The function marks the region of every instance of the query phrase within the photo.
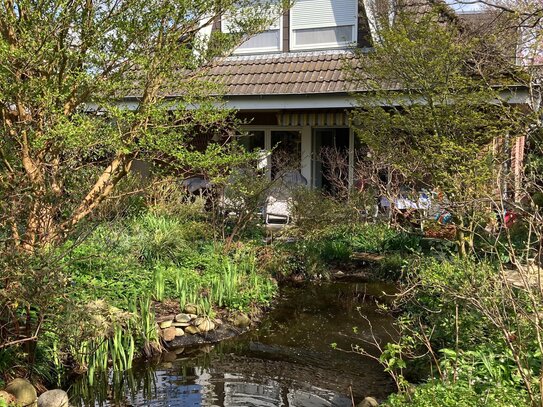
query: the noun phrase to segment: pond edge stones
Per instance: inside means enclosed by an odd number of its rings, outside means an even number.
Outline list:
[[[8,405],[42,407],[69,407],[69,399],[68,395],[64,390],[58,389],[50,390],[46,391],[37,398],[37,391],[30,381],[22,378],[16,378],[7,384],[6,388],[4,390],[0,390],[0,401],[4,401]]]
[[[213,320],[207,316],[200,316],[188,312],[163,317],[157,320],[157,323],[162,339],[167,342],[171,342],[176,337],[180,337],[186,334],[192,335],[199,334],[203,334],[215,330],[218,326],[222,325],[222,321],[218,320]],[[190,306],[185,311],[192,311],[195,309]]]
[[[32,384],[28,380],[20,378],[16,378],[7,384],[5,391],[10,394],[14,397],[17,403],[23,406],[35,405],[37,398],[37,394],[36,390]]]
[[[50,390],[45,392],[39,396],[38,401],[38,407],[69,407],[69,401],[68,394],[64,391],[60,389],[56,389],[54,390]]]

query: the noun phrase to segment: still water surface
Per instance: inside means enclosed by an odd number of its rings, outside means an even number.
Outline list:
[[[379,283],[335,282],[284,288],[276,307],[267,315],[258,328],[239,337],[211,346],[195,349],[180,350],[163,355],[160,360],[141,363],[128,372],[97,379],[92,387],[87,386],[85,379],[74,384],[70,391],[72,404],[82,406],[232,406],[347,407],[367,396],[383,399],[394,390],[393,384],[380,365],[371,359],[349,351],[353,344],[362,345],[373,338],[368,322],[373,326],[373,335],[383,343],[390,339],[392,318],[378,311],[376,299],[385,300],[384,292],[391,292],[393,288]]]

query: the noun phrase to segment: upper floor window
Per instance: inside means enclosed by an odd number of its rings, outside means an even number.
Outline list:
[[[356,41],[357,33],[357,0],[296,0],[290,11],[290,48],[293,50],[301,50],[331,48],[343,48]]]
[[[262,32],[251,37],[234,51],[234,53],[247,53],[270,52],[276,52],[281,51],[281,17],[279,17],[268,30]]]
[[[281,51],[282,16],[279,16],[268,29],[252,36],[246,41],[234,50],[234,54],[248,54],[272,52],[277,52]],[[223,16],[221,20],[221,32],[229,32],[229,22],[227,17]],[[269,12],[276,12],[274,9]]]

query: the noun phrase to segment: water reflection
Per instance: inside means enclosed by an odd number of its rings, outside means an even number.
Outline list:
[[[368,395],[383,399],[393,388],[390,379],[374,361],[356,354],[333,350],[330,345],[333,341],[344,349],[350,349],[350,345],[364,339],[369,331],[359,328],[356,335],[352,328],[364,323],[363,315],[371,320],[377,334],[387,340],[391,319],[377,311],[374,298],[381,295],[382,286],[369,284],[335,283],[287,290],[283,293],[284,298],[257,330],[217,345],[198,349],[182,349],[164,355],[158,360],[142,363],[130,371],[96,377],[91,387],[86,380],[77,381],[70,391],[72,403],[77,406],[238,406],[340,407],[352,405],[351,396],[357,401]]]

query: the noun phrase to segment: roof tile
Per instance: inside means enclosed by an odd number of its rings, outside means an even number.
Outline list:
[[[324,93],[347,92],[351,87],[342,74],[343,58],[353,58],[352,51],[336,50],[334,51],[325,51],[298,53],[290,53],[256,56],[236,56],[224,59],[210,69],[206,77],[214,81],[224,83],[228,95],[262,95],[285,94]]]

